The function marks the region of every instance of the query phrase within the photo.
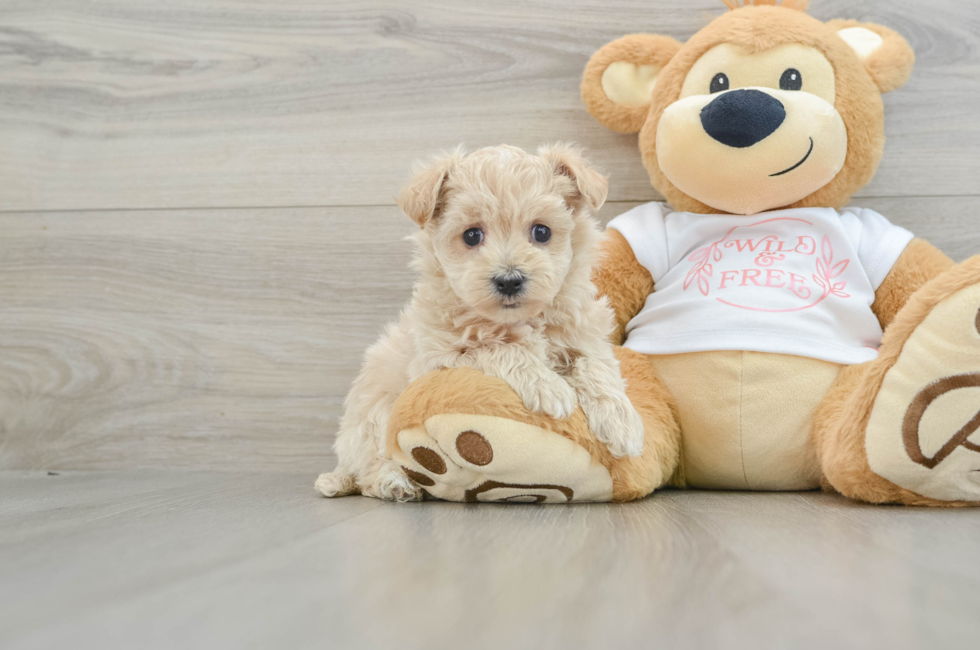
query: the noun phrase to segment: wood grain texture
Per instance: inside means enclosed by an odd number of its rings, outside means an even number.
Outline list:
[[[308,474],[158,472],[62,473],[0,472],[0,644],[7,650],[62,647],[87,648],[519,648],[893,648],[972,648],[980,629],[975,596],[980,586],[980,568],[975,559],[980,520],[976,512],[862,506],[831,495],[665,491],[635,504],[555,506],[425,504],[386,504],[358,497],[327,501],[314,495]]]
[[[0,213],[0,467],[34,469],[104,469],[144,466],[321,471],[333,466],[330,446],[342,409],[342,400],[365,351],[409,298],[413,277],[407,266],[413,246],[405,239],[416,227],[394,207],[316,208],[36,214]],[[883,199],[860,202],[934,242],[959,260],[980,250],[980,230],[972,226],[980,208],[980,196],[932,199]],[[614,202],[602,208],[605,221],[635,204]]]
[[[80,209],[389,204],[412,160],[463,142],[473,147],[505,142],[529,148],[554,140],[578,140],[588,147],[594,160],[612,174],[612,200],[656,199],[639,159],[634,137],[608,133],[588,116],[578,97],[579,76],[589,56],[604,43],[632,31],[658,31],[684,40],[725,9],[719,0],[499,0],[495,1],[293,0],[286,2],[107,0],[0,0],[0,210],[75,210]],[[851,18],[881,22],[905,34],[917,51],[918,65],[909,85],[886,98],[889,139],[882,168],[863,196],[924,196],[975,194],[980,173],[980,123],[975,119],[980,97],[980,4],[961,0],[817,0],[811,12],[820,19]]]
[[[329,444],[346,390],[364,351],[405,302],[412,282],[407,266],[411,247],[400,239],[416,227],[393,207],[330,210],[300,209],[0,216],[0,306],[0,465],[7,467],[111,467],[196,463],[215,469],[261,465],[323,469],[330,465]]]

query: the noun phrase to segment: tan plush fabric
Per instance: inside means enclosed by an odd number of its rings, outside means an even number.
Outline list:
[[[615,312],[616,328],[613,334],[613,343],[620,346],[625,340],[626,336],[625,329],[627,324],[643,307],[647,298],[654,290],[654,283],[650,272],[638,262],[629,244],[620,232],[609,228],[605,233],[599,252],[597,265],[593,271],[592,280],[598,289],[599,293],[607,298]]]
[[[660,68],[654,65],[638,65],[624,61],[616,61],[609,65],[602,74],[601,83],[604,95],[615,104],[625,106],[648,107]]]
[[[930,243],[920,239],[914,239],[906,248],[876,292],[872,309],[884,330],[892,322],[911,296],[928,282],[954,266],[954,262]]]
[[[678,401],[683,448],[683,464],[687,484],[692,487],[720,489],[777,490],[818,489],[821,473],[810,433],[812,415],[840,371],[840,365],[796,356],[738,351],[715,351],[649,357],[654,367]]]

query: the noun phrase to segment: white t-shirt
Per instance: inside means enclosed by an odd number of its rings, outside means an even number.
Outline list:
[[[845,364],[856,364],[876,358],[883,330],[871,309],[875,292],[913,236],[872,210],[848,208],[840,212],[829,208],[804,208],[772,211],[750,216],[713,215],[673,212],[665,204],[653,202],[636,207],[607,224],[625,236],[640,264],[650,271],[656,286],[641,312],[628,325],[626,347],[647,354],[669,354],[715,350],[742,350],[790,354]]]

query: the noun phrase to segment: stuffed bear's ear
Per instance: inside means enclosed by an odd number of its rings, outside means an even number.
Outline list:
[[[572,189],[566,198],[568,202],[576,211],[583,202],[594,213],[604,204],[608,191],[608,184],[607,179],[590,166],[581,153],[581,149],[573,144],[565,143],[541,146],[537,154],[550,162],[556,175],[565,177],[573,181]]]
[[[836,20],[828,23],[837,33],[855,51],[881,92],[886,93],[897,89],[906,83],[911,74],[915,60],[914,51],[903,37],[891,29],[871,23],[861,23],[851,20]]]
[[[681,47],[680,43],[670,37],[647,34],[632,34],[608,43],[592,56],[585,69],[581,86],[582,97],[590,113],[603,125],[617,132],[628,133],[639,132],[646,118],[651,101],[651,96],[659,74]]]
[[[462,147],[451,153],[445,153],[437,157],[429,164],[416,163],[413,178],[403,187],[397,200],[399,206],[418,226],[423,227],[431,220],[438,217],[442,209],[444,201],[444,186],[454,168],[463,157]]]

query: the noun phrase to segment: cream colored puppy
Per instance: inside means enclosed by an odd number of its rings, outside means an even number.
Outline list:
[[[421,492],[395,464],[383,456],[388,420],[396,398],[416,379],[438,368],[472,367],[508,382],[529,409],[565,419],[581,404],[594,434],[617,456],[639,455],[643,446],[643,424],[625,394],[625,387],[609,340],[614,314],[589,279],[593,253],[600,231],[592,215],[604,202],[608,183],[569,145],[542,146],[536,156],[511,146],[487,147],[465,157],[461,151],[443,155],[418,172],[399,197],[399,205],[422,229],[414,238],[418,251],[413,266],[420,275],[410,303],[378,342],[367,351],[365,363],[348,396],[335,447],[340,462],[334,472],[319,476],[315,487],[327,497],[356,493],[400,501],[420,498]]]

